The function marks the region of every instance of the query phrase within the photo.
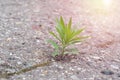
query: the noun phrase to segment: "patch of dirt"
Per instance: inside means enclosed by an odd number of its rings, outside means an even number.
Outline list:
[[[66,54],[64,55],[56,55],[55,57],[51,57],[56,61],[66,62],[70,62],[71,60],[76,58],[78,56],[74,54],[68,55],[70,54]]]

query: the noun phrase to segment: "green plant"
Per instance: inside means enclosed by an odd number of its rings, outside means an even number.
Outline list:
[[[57,22],[56,28],[56,32],[58,33],[55,33],[51,31],[49,33],[60,42],[58,43],[54,42],[56,41],[50,40],[49,41],[53,46],[55,50],[56,51],[52,54],[55,58],[56,55],[60,55],[64,56],[65,52],[66,52],[66,48],[71,45],[82,41],[84,39],[88,37],[86,36],[79,36],[79,35],[84,29],[84,28],[77,30],[73,29],[72,26],[72,19],[71,17],[68,23],[69,24],[65,24],[65,23],[62,17],[59,18],[61,19],[57,19],[56,24]]]

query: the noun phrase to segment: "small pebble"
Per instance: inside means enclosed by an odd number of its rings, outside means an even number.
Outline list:
[[[113,75],[115,73],[112,71],[108,70],[105,70],[101,71],[102,74],[107,75]]]
[[[80,80],[76,75],[72,75],[71,78],[73,80]]]
[[[15,58],[13,57],[9,57],[8,60],[15,60]]]
[[[117,65],[111,65],[110,64],[111,68],[115,69],[119,69],[119,66]]]
[[[27,62],[25,62],[21,63],[25,66],[27,66]]]
[[[23,42],[22,45],[25,45],[25,42]]]
[[[18,65],[21,65],[23,63],[21,62],[17,62]]]
[[[119,72],[118,77],[120,77],[120,73]]]

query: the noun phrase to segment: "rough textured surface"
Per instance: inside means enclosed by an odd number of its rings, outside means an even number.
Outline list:
[[[71,61],[66,63],[60,62],[54,62],[52,63],[48,66],[37,68],[31,71],[19,75],[15,75],[7,78],[3,78],[0,76],[0,80],[120,80],[120,21],[119,23],[120,17],[120,10],[119,5],[120,1],[118,0],[114,0],[113,5],[106,9],[97,8],[93,5],[92,1],[90,2],[87,0],[0,0],[0,75],[3,73],[8,72],[14,72],[23,68],[25,68],[33,65],[38,63],[42,63],[50,59],[47,57],[50,55],[53,50],[51,46],[47,43],[47,39],[52,38],[48,33],[49,30],[54,30],[55,22],[56,17],[63,16],[67,21],[71,16],[73,19],[73,23],[77,25],[79,29],[81,26],[86,26],[86,31],[82,34],[86,35],[90,35],[92,37],[81,44],[74,45],[79,49],[79,53],[77,57]],[[115,74],[111,75],[105,75],[100,72],[108,70],[106,71],[111,71]]]

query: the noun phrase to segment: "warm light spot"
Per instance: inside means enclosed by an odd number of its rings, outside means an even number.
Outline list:
[[[110,0],[103,0],[103,2],[105,6],[109,6],[110,5],[112,1]]]
[[[113,10],[115,3],[115,1],[111,0],[89,0],[88,2],[87,0],[85,7],[87,5],[89,10],[90,10],[91,13],[100,14],[106,15],[111,13],[114,12],[114,8]]]

